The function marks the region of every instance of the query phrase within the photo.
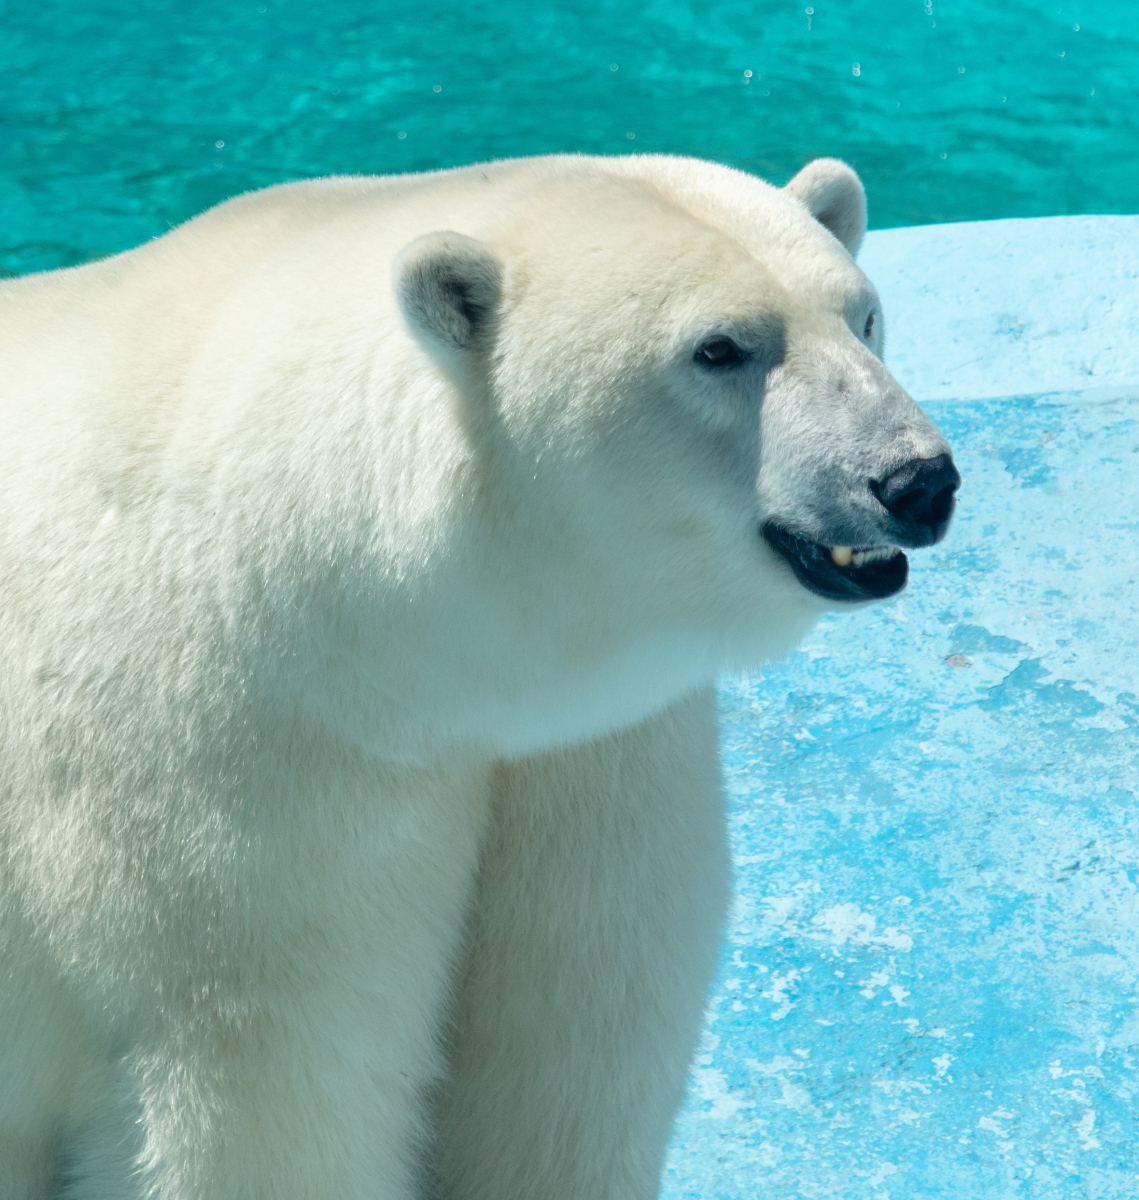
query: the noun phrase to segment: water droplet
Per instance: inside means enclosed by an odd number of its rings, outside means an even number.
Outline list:
[[[1073,26],[1073,31],[1077,31],[1077,33],[1080,29],[1080,26],[1077,24]]]
[[[406,131],[399,131],[397,134],[397,138],[401,140],[406,139],[407,135]]]
[[[856,77],[860,76],[860,64],[856,62],[852,67],[852,74]]]
[[[433,86],[433,92],[438,93],[442,92],[441,85],[437,84]]]
[[[635,139],[635,132],[627,132],[626,135],[627,139],[631,140]]]
[[[753,72],[750,70],[745,70],[743,73],[745,78],[751,79]]]
[[[958,69],[958,73],[963,74],[965,73],[966,68],[963,66],[959,66]]]
[[[618,64],[612,63],[609,68],[611,72],[615,72],[619,70]]]
[[[940,158],[943,160],[947,159],[947,153],[944,152],[940,154]]]
[[[814,16],[814,11],[813,7],[808,7],[804,10],[807,16]]]
[[[217,140],[215,143],[215,147],[218,149],[224,148],[225,144],[223,140]]]

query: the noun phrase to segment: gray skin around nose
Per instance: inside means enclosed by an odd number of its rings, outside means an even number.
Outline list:
[[[890,515],[899,539],[912,546],[931,545],[944,535],[954,510],[956,493],[962,478],[947,453],[930,458],[916,458],[905,463],[880,480],[870,480],[870,491]]]

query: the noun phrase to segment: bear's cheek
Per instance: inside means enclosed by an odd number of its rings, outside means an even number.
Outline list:
[[[636,446],[623,446],[618,466],[625,473],[640,459],[651,485],[652,503],[663,510],[670,509],[678,513],[701,511],[704,521],[714,521],[721,529],[735,528],[740,521],[755,521],[757,484],[760,462],[760,421],[755,405],[741,406],[715,422],[703,419],[701,413],[671,404],[641,423]]]

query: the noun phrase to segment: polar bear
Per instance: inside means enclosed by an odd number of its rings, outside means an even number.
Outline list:
[[[717,165],[677,158],[557,156],[398,178],[337,178],[285,185],[232,200],[139,249],[84,267],[18,279],[0,288],[0,498],[0,1198],[87,1200],[640,1200],[654,1196],[716,954],[729,884],[712,689],[717,672],[758,664],[790,648],[824,609],[886,597],[906,583],[906,548],[934,543],[948,524],[958,478],[942,435],[883,368],[880,301],[853,259],[866,224],[863,188],[849,167],[820,159],[781,189]]]

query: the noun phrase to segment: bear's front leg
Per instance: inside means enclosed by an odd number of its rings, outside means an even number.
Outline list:
[[[53,1168],[50,1142],[47,1138],[35,1139],[21,1139],[0,1131],[0,1196],[7,1200],[47,1200],[52,1182]]]
[[[307,1003],[268,1008],[241,1021],[188,1022],[158,1038],[146,1038],[109,1068],[101,1104],[88,1102],[89,1119],[66,1139],[63,1190],[69,1200],[354,1200],[409,1200],[418,1195],[424,1123],[423,1094],[438,1073],[427,1015],[394,1029],[390,1018],[381,1021],[382,1037],[366,997],[350,1004],[339,990],[309,994]]]
[[[338,825],[325,835],[314,820],[300,868],[277,872],[278,858],[260,852],[257,902],[216,923],[233,941],[196,947],[204,967],[150,989],[160,1001],[130,1029],[131,1042],[106,1059],[105,1068],[77,1098],[62,1149],[66,1200],[410,1200],[421,1195],[427,1128],[426,1098],[437,1086],[444,1066],[440,1031],[470,899],[490,798],[485,766],[463,772],[388,772],[383,786],[339,795]],[[258,921],[239,955],[234,929]]]
[[[649,1200],[657,1194],[665,1145],[682,1093],[715,959],[728,893],[729,868],[718,760],[714,694],[697,693],[633,729],[501,768],[473,911],[466,968],[459,982],[450,1079],[438,1104],[437,1189],[442,1200]]]

